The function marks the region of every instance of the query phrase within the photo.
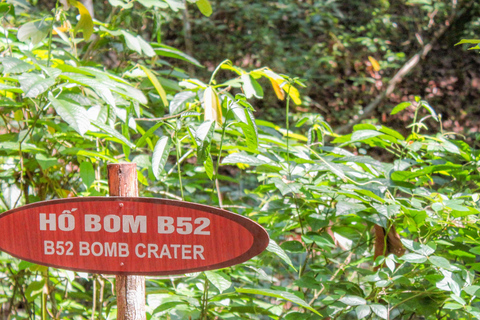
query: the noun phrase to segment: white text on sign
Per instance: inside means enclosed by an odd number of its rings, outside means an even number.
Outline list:
[[[121,215],[123,216],[113,215],[107,215],[102,218],[100,215],[90,214],[84,214],[84,232],[97,232],[104,231],[110,233],[122,232],[125,233],[147,233],[147,216]],[[194,218],[190,217],[180,217],[158,216],[157,221],[157,230],[158,234],[171,234],[175,233],[183,235],[187,235],[191,234],[198,235],[210,235],[208,228],[210,225],[210,219],[203,217]],[[75,216],[70,213],[63,213],[59,215],[52,213],[48,214],[44,213],[39,213],[39,225],[40,231],[74,231],[76,224]]]

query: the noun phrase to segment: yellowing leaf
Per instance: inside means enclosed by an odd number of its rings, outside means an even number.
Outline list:
[[[280,126],[275,126],[275,129],[283,134],[283,136],[286,136],[288,132],[288,137],[296,139],[300,141],[308,141],[307,137],[306,137],[303,135],[294,133],[285,129],[278,127]]]
[[[267,68],[257,72],[268,78],[271,82],[275,92],[277,96],[280,100],[284,100],[285,95],[284,91],[288,93],[290,97],[296,105],[300,105],[301,103],[300,95],[297,89],[289,84],[283,77],[277,74],[271,70]]]
[[[272,86],[278,99],[283,100],[284,100],[285,96],[285,92],[284,91],[277,82],[276,80],[272,79],[270,79]]]
[[[61,27],[54,27],[54,30],[51,32],[54,34],[58,34],[60,32],[65,32],[69,30],[70,30],[71,26],[69,22],[65,20]]]
[[[93,20],[89,12],[85,6],[77,0],[74,6],[78,8],[80,15],[80,19],[75,28],[75,31],[82,30],[83,32],[83,36],[85,41],[88,41],[93,33],[94,29]]]
[[[168,101],[166,95],[166,93],[164,89],[156,77],[151,70],[146,67],[140,64],[140,68],[145,72],[147,76],[154,86],[161,98],[165,106],[168,106]]]
[[[376,71],[380,71],[381,69],[379,62],[371,56],[368,56],[368,58],[370,62],[371,63],[374,70]]]
[[[217,124],[222,125],[223,123],[221,105],[217,94],[214,88],[208,85],[204,92],[204,108],[205,114],[204,119],[205,121],[214,120]]]
[[[294,87],[287,83],[285,83],[282,89],[287,92],[290,97],[296,105],[300,105],[301,103],[300,95],[298,90]],[[276,80],[279,85],[283,82],[285,81],[283,80]]]

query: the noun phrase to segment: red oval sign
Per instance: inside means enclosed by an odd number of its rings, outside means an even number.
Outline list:
[[[267,247],[269,240],[268,234],[260,225],[249,219],[225,210],[203,205],[171,200],[148,198],[114,197],[91,197],[47,201],[31,204],[0,214],[0,249],[18,258],[43,265],[85,272],[112,274],[163,275],[180,274],[221,268],[244,262],[259,254]]]

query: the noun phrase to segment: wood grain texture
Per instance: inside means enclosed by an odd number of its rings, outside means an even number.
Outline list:
[[[116,282],[117,308],[117,320],[146,320],[145,301],[145,277],[136,275],[116,275]],[[109,164],[107,167],[108,171],[109,193],[111,196],[132,197],[138,197],[138,187],[136,163],[121,163],[119,164]]]

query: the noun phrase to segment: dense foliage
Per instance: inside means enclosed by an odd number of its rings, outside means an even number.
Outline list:
[[[401,132],[380,124],[359,123],[346,135],[337,135],[320,113],[292,112],[293,106],[306,106],[299,92],[305,86],[299,79],[281,74],[282,67],[271,60],[270,67],[235,64],[246,52],[216,64],[198,78],[189,77],[185,68],[201,65],[195,58],[162,42],[162,20],[175,18],[175,11],[189,7],[207,15],[213,14],[209,1],[109,0],[94,21],[88,8],[76,0],[58,1],[50,12],[21,0],[0,1],[3,20],[0,35],[0,110],[0,206],[2,211],[45,199],[98,195],[107,196],[106,163],[124,161],[137,163],[141,196],[170,198],[218,206],[242,214],[264,225],[272,239],[266,252],[246,263],[222,270],[147,280],[147,314],[150,319],[469,319],[480,318],[479,279],[478,203],[479,151],[466,143],[461,135],[445,130],[434,106],[417,96],[390,109],[387,118],[408,113],[413,117]],[[116,319],[113,277],[46,268],[0,254],[0,296],[2,314],[11,318]],[[316,28],[330,28],[343,10],[335,2],[301,3],[315,7],[311,26],[281,24],[282,28],[316,32]],[[264,6],[248,2],[252,20],[266,16],[271,4],[295,14],[292,2],[270,2]],[[271,117],[258,117],[262,99],[282,104]],[[272,55],[269,50],[285,50],[282,43],[275,40],[262,56]],[[301,58],[281,52],[297,66],[303,76]],[[395,61],[403,59],[399,49],[384,49]],[[227,45],[245,48],[234,33]],[[152,22],[155,28],[143,29],[139,17]],[[268,25],[254,36],[269,38]],[[284,17],[273,14],[270,21],[280,23]],[[221,5],[236,7],[237,1],[224,1]],[[382,29],[386,36],[400,36],[391,30]],[[387,10],[388,0],[374,10]],[[206,18],[195,22],[207,28]],[[206,40],[201,54],[209,54]],[[419,1],[417,10],[428,10]],[[358,43],[345,37],[344,44]],[[343,54],[337,45],[333,54]],[[373,22],[368,28],[381,28]]]

